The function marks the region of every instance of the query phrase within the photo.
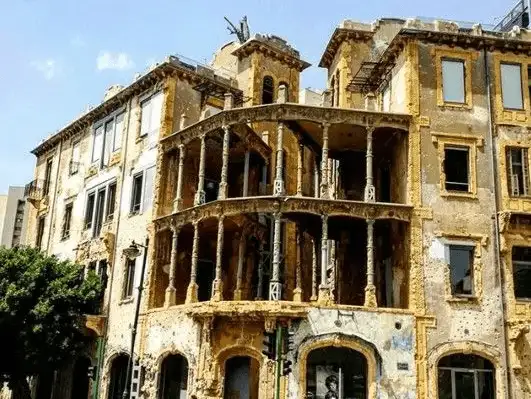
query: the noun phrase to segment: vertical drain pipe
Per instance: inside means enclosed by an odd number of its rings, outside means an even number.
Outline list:
[[[494,217],[494,228],[495,232],[494,247],[496,263],[497,267],[501,292],[501,305],[504,341],[504,349],[506,368],[506,377],[507,387],[505,397],[509,399],[512,397],[511,392],[510,356],[508,352],[510,349],[506,327],[506,312],[505,279],[505,274],[503,270],[500,254],[500,233],[498,220],[499,202],[497,181],[498,171],[494,147],[494,140],[493,111],[492,103],[491,82],[487,50],[484,46],[483,51],[485,74],[485,81],[487,93],[488,120],[489,130],[489,144],[491,152],[491,157],[492,175],[491,183],[493,187],[495,212]]]

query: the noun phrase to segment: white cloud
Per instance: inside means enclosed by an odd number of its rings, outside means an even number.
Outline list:
[[[52,58],[49,58],[45,60],[39,60],[31,62],[31,66],[43,75],[46,80],[52,80],[57,74],[59,70],[58,64],[56,60]]]
[[[70,45],[74,47],[83,47],[87,44],[86,43],[81,36],[77,35],[75,36],[73,36],[70,40]]]
[[[107,51],[101,51],[96,60],[97,64],[97,69],[101,71],[108,69],[121,70],[125,70],[130,69],[134,67],[134,62],[127,53],[122,52],[118,53],[114,53]]]

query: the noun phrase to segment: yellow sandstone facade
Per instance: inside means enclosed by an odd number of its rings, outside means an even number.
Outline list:
[[[300,73],[309,66],[287,42],[275,36],[254,35],[221,47],[210,66],[195,65],[172,56],[125,87],[111,87],[104,101],[34,149],[37,160],[35,179],[26,189],[31,208],[28,243],[58,256],[70,258],[99,273],[107,286],[99,313],[87,316],[87,333],[94,337],[84,359],[56,372],[53,393],[34,385],[38,399],[81,397],[119,399],[126,384],[132,327],[136,330],[130,397],[134,398],[271,399],[279,386],[280,398],[456,398],[459,391],[471,398],[528,398],[531,394],[531,209],[528,69],[530,64],[531,33],[523,29],[505,33],[484,31],[480,25],[465,29],[453,22],[382,19],[369,25],[345,20],[334,32],[318,65],[328,70],[327,87],[316,103],[299,103]],[[292,362],[291,370],[277,378],[274,361],[262,354],[264,334],[281,326],[290,330],[292,345],[283,358]],[[126,256],[131,241],[149,244],[135,260]],[[144,250],[147,262],[143,290],[138,290]],[[89,363],[98,367],[90,381],[83,371]],[[140,300],[138,326],[133,326],[136,303]]]

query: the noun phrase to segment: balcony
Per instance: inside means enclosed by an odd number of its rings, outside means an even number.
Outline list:
[[[27,184],[26,183],[24,194],[28,201],[35,203],[39,202],[47,196],[49,191],[50,184],[49,180],[37,179]]]

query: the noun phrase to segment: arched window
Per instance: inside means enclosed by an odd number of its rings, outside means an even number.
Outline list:
[[[158,399],[183,399],[187,398],[188,365],[187,359],[180,355],[176,354],[167,356],[163,361],[161,367]]]
[[[89,382],[88,369],[91,365],[91,360],[84,356],[80,356],[76,361],[74,366],[72,380],[72,384],[71,399],[87,399],[89,392]]]
[[[346,348],[326,347],[313,350],[309,353],[307,361],[306,390],[306,397],[319,398],[352,398],[367,399],[367,360],[362,354],[352,349]]]
[[[281,86],[285,86],[286,94],[286,96],[285,101],[288,102],[290,101],[289,96],[289,86],[287,82],[281,81],[278,86],[279,86],[280,89]]]
[[[251,399],[258,399],[259,383],[259,363],[256,359],[246,356],[237,356],[231,358],[226,361],[225,366],[224,399],[240,398]]]
[[[440,360],[438,366],[438,385],[439,399],[456,399],[460,398],[473,399],[495,399],[495,385],[494,368],[491,362],[479,356],[473,355],[455,354],[444,357]]]
[[[127,378],[127,368],[129,360],[129,356],[125,354],[121,354],[115,358],[112,362],[110,373],[109,389],[108,394],[108,399],[122,399],[123,392],[125,387],[130,384],[130,378]]]
[[[273,78],[270,76],[265,76],[263,80],[262,97],[262,104],[269,104],[273,103],[274,93],[274,85]]]

